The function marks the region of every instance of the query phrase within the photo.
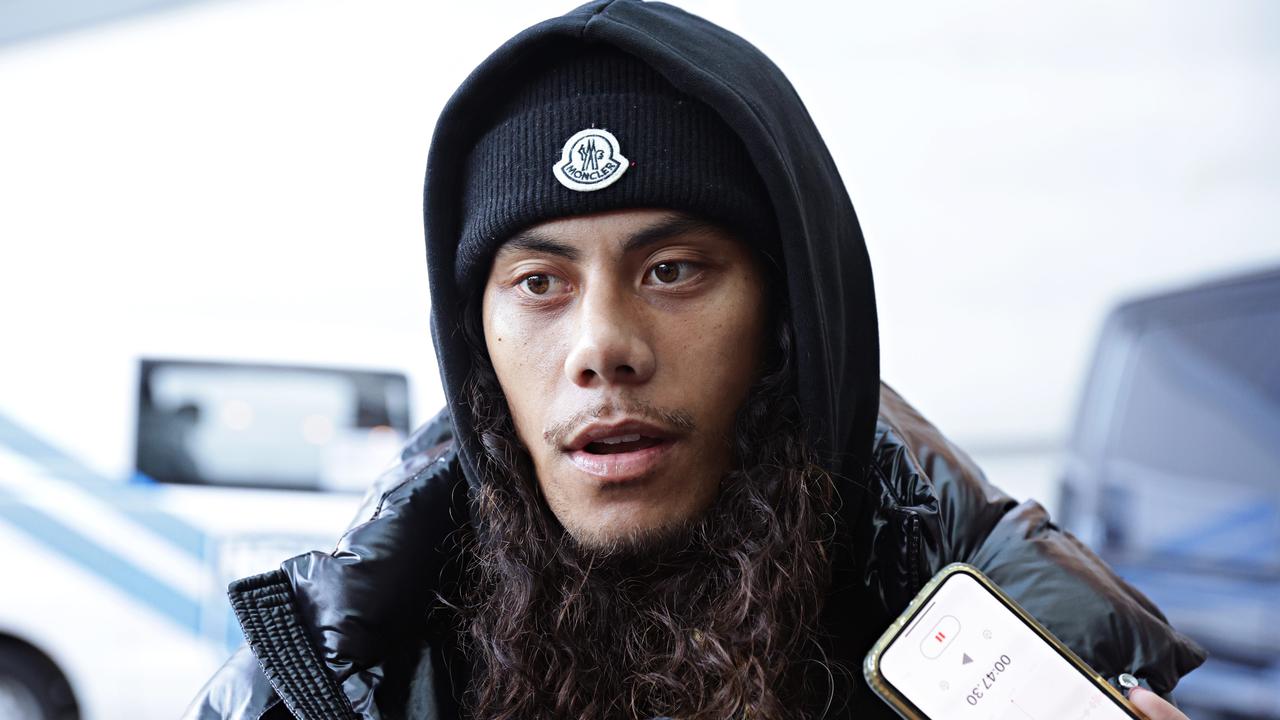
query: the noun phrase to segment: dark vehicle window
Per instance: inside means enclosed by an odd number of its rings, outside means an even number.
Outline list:
[[[1144,319],[1134,336],[1105,451],[1104,480],[1117,504],[1109,510],[1111,541],[1127,554],[1146,555],[1191,565],[1254,572],[1280,572],[1280,378],[1280,297],[1258,297],[1246,302]]]
[[[393,457],[409,430],[407,381],[402,374],[347,370],[147,360],[141,364],[136,451],[137,472],[152,480],[169,483],[302,489],[357,489],[368,485]]]

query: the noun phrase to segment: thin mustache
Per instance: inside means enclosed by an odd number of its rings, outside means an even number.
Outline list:
[[[569,436],[583,424],[609,414],[643,419],[662,427],[689,433],[696,429],[696,425],[691,414],[685,410],[659,408],[645,401],[632,400],[624,402],[606,403],[590,409],[581,411],[566,419],[551,426],[543,434],[544,441],[555,447],[563,447],[567,444]]]

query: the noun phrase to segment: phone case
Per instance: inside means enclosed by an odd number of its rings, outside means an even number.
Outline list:
[[[885,630],[866,657],[863,666],[864,676],[872,690],[906,720],[948,720],[944,718],[928,718],[897,692],[882,676],[879,669],[881,655],[946,579],[957,573],[967,574],[977,581],[1027,624],[1042,639],[1053,647],[1072,665],[1088,678],[1106,694],[1117,701],[1124,710],[1136,720],[1148,720],[1127,699],[1013,600],[976,568],[965,563],[951,563],[929,580],[899,617]]]

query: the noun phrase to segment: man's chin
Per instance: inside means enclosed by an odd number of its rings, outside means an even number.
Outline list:
[[[602,560],[653,559],[676,553],[687,548],[692,540],[696,519],[682,519],[677,521],[655,524],[641,524],[619,527],[617,525],[574,529],[569,532],[578,551]]]

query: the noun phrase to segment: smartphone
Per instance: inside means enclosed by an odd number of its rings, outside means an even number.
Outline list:
[[[929,581],[904,612],[879,639],[865,659],[863,671],[871,688],[903,717],[912,720],[1140,720],[1144,718],[1119,691],[1112,687],[977,569],[964,563],[950,564]]]

